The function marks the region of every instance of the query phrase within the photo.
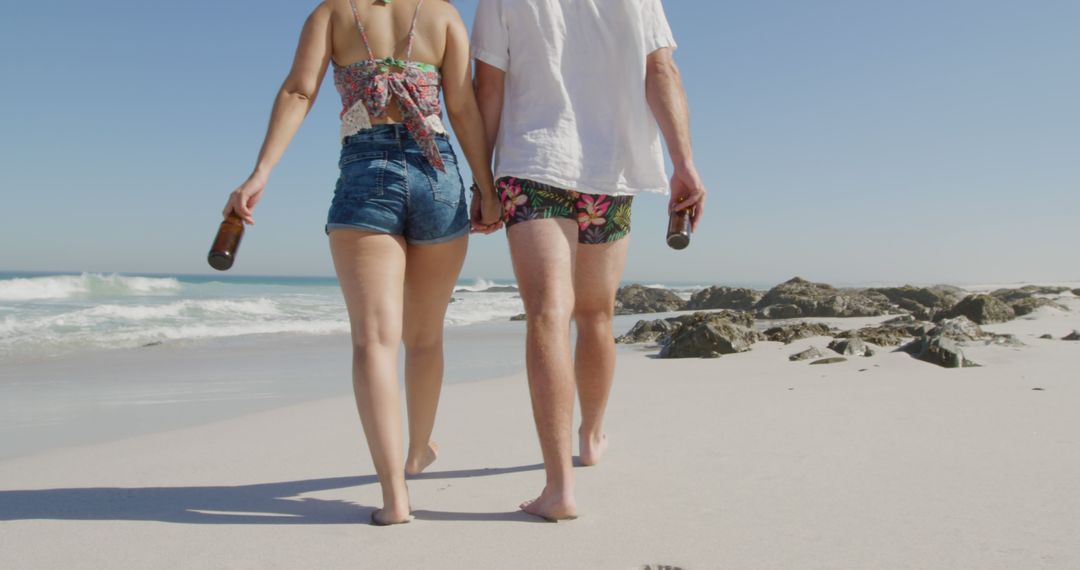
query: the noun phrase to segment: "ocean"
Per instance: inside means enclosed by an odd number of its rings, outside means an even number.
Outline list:
[[[322,335],[349,332],[348,321],[342,296],[335,278],[303,277],[162,276],[87,273],[77,274],[22,274],[0,273],[0,361],[46,358],[80,351],[143,346],[249,335]],[[513,282],[477,278],[459,282],[447,312],[446,324],[452,326],[507,319],[523,310]]]
[[[50,274],[0,273],[0,362],[39,360],[73,353],[122,348],[204,342],[211,339],[264,335],[322,335],[348,333],[349,329],[345,306],[335,277],[256,277],[225,275],[175,276],[89,273],[73,274]],[[489,322],[503,322],[524,310],[513,280],[472,278],[459,281],[447,311],[446,325],[450,327]],[[670,287],[685,297],[702,285],[683,284]]]

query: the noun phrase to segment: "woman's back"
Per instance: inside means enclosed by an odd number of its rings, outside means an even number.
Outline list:
[[[414,16],[417,15],[412,60],[440,66],[445,53],[447,27],[454,13],[444,0],[426,0],[417,14],[417,8],[421,0],[397,0],[387,5],[379,0],[351,0],[355,6],[375,58],[379,59],[389,56],[401,58],[405,53]],[[332,27],[333,61],[340,65],[347,65],[369,58],[360,35],[350,0],[329,0],[333,13]]]
[[[379,0],[328,0],[332,10],[332,60],[337,67],[354,66],[373,59],[381,60],[388,57],[441,67],[446,53],[447,29],[456,12],[443,0],[398,0],[387,4]],[[372,117],[372,123],[400,122],[404,119],[398,106],[390,105],[385,118]],[[410,54],[410,30],[414,30]],[[366,49],[364,35],[371,52]]]

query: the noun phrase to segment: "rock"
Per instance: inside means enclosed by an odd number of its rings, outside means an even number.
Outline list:
[[[1033,296],[1021,299],[1008,303],[1013,310],[1016,316],[1021,316],[1029,314],[1038,308],[1047,306],[1064,311],[1069,311],[1068,307],[1044,297],[1036,297]]]
[[[843,357],[830,357],[817,360],[810,363],[812,365],[817,365],[838,363],[847,361],[847,359]]]
[[[1080,288],[1076,288],[1078,289],[1072,289],[1072,291],[1071,291],[1074,296],[1076,296],[1080,297]]]
[[[1032,297],[1032,293],[1021,289],[1007,288],[1003,288],[992,291],[990,295],[1007,303],[1009,303]]]
[[[527,315],[525,313],[521,313],[510,317],[510,321],[524,321],[527,319]]]
[[[867,291],[847,290],[840,290],[826,284],[815,283],[796,277],[775,287],[765,294],[755,307],[762,318],[837,317],[873,316],[885,314],[889,307],[889,300],[883,295]],[[781,309],[773,308],[777,305],[795,306],[798,310],[798,315],[788,307]]]
[[[1051,340],[1054,338],[1052,334],[1044,334],[1039,337],[1041,339],[1046,339]]]
[[[901,309],[907,310],[919,320],[932,320],[936,313],[947,310],[953,306],[961,297],[960,289],[951,286],[939,285],[931,287],[915,287],[907,284],[901,287],[875,288],[867,290],[883,295],[892,303]]]
[[[1061,340],[1070,341],[1080,341],[1080,331],[1075,330],[1068,335],[1064,336]]]
[[[685,303],[679,296],[667,289],[645,287],[635,284],[622,287],[617,291],[615,307],[617,314],[633,314],[677,311],[682,309]]]
[[[929,333],[930,336],[943,336],[951,339],[955,341],[972,341],[984,338],[987,334],[980,327],[965,316],[960,316],[954,318],[944,319],[934,328]]]
[[[920,336],[924,332],[912,333],[906,332],[913,326],[909,323],[904,323],[899,326],[884,326],[866,327],[862,329],[845,331],[836,335],[839,338],[858,338],[879,346],[896,346],[900,344],[907,338],[915,336]]]
[[[828,348],[842,355],[849,356],[860,356],[869,357],[875,354],[874,350],[870,347],[858,337],[854,337],[846,339],[836,339],[829,343]]]
[[[807,349],[790,355],[789,358],[790,361],[801,361],[823,357],[825,355],[816,347],[811,347]]]
[[[762,298],[763,293],[749,289],[714,286],[695,292],[684,307],[688,310],[728,309],[742,311],[752,311],[757,302]]]
[[[781,342],[788,344],[796,340],[818,336],[828,336],[833,333],[827,325],[819,323],[807,323],[803,322],[797,324],[778,327],[773,327],[766,330],[764,334],[767,340]]]
[[[153,341],[142,345],[142,347],[153,347],[160,346],[164,343],[161,341]]]
[[[802,311],[798,306],[790,304],[774,304],[757,311],[758,316],[765,319],[785,319],[796,318],[802,315]]]
[[[925,336],[904,346],[903,350],[921,360],[948,368],[969,367],[980,366],[965,358],[961,349],[956,342],[942,336]]]
[[[761,335],[748,326],[743,326],[747,321],[743,313],[721,312],[714,313],[700,312],[672,319],[679,323],[659,353],[660,358],[685,358],[709,356],[713,353],[728,354],[748,351],[754,342],[760,339]],[[752,316],[749,321],[752,327]]]
[[[709,359],[713,358],[718,358],[722,355],[718,352],[714,351],[708,351],[701,357]]]
[[[979,324],[989,324],[1009,321],[1015,317],[1015,311],[1003,301],[991,295],[983,294],[973,294],[965,298],[941,316],[945,318],[964,316]]]
[[[627,344],[653,342],[670,335],[676,326],[673,319],[658,319],[654,320],[640,320],[626,333],[616,339],[616,343]]]

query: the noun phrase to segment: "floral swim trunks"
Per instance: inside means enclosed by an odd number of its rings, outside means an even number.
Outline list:
[[[603,244],[617,241],[629,235],[630,229],[632,195],[619,196],[583,193],[559,188],[522,178],[504,177],[497,180],[497,187],[504,211],[504,222],[507,228],[524,221],[551,218],[566,218],[578,223],[578,242],[582,244]]]

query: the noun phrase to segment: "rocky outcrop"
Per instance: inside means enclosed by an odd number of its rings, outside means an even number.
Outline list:
[[[830,317],[843,317],[874,316],[886,314],[890,304],[887,298],[883,295],[869,291],[841,290],[826,284],[811,282],[797,277],[775,287],[765,294],[755,307],[759,316],[765,318]]]
[[[986,294],[974,294],[966,297],[951,309],[941,316],[945,318],[964,316],[979,324],[989,324],[1009,321],[1015,317],[1015,312],[1010,306],[1000,299],[994,296]]]
[[[1078,289],[1072,289],[1072,291],[1071,291],[1074,296],[1076,296],[1080,297],[1080,288],[1076,288]]]
[[[766,339],[770,341],[782,342],[787,345],[796,340],[818,336],[830,336],[833,332],[828,326],[820,323],[806,323],[804,322],[791,325],[769,328],[764,333]]]
[[[1070,341],[1080,341],[1080,331],[1075,330],[1068,335],[1064,336],[1061,340]]]
[[[695,292],[685,306],[686,310],[700,310],[723,309],[742,311],[752,311],[757,302],[763,297],[762,293],[749,289],[714,286]]]
[[[853,337],[846,339],[836,339],[829,343],[828,348],[842,355],[849,356],[860,356],[869,357],[875,354],[874,350],[858,337]]]
[[[670,335],[677,325],[674,319],[657,319],[653,320],[640,320],[626,333],[616,339],[616,343],[627,344],[631,344],[653,342],[660,340]]]
[[[1009,303],[1009,306],[1013,309],[1015,316],[1023,316],[1031,313],[1041,307],[1051,307],[1063,311],[1069,311],[1068,307],[1054,301],[1045,297],[1039,297],[1032,296],[1020,299]]]
[[[820,365],[838,363],[845,362],[848,360],[843,357],[830,357],[817,360],[810,363],[812,365]]]
[[[918,332],[908,332],[915,327],[914,323],[897,326],[891,326],[883,325],[853,330],[844,331],[835,335],[839,338],[858,338],[870,343],[880,346],[896,346],[900,344],[906,339],[915,336],[919,336],[925,332],[922,328],[918,328]],[[920,323],[928,328],[934,325],[927,323]]]
[[[925,336],[904,346],[903,350],[921,360],[948,368],[973,367],[979,365],[965,358],[962,350],[956,342],[943,336]]]
[[[761,334],[751,328],[753,324],[752,317],[743,313],[725,311],[712,313],[701,312],[676,318],[678,325],[671,333],[658,355],[662,358],[712,357],[717,354],[729,354],[748,351],[754,342],[761,339]]]
[[[919,320],[932,320],[937,313],[947,310],[957,303],[962,296],[961,290],[955,287],[943,285],[939,285],[931,287],[915,287],[908,284],[901,287],[875,288],[867,290],[882,295],[898,308],[909,312]]]
[[[684,301],[671,291],[666,289],[645,287],[635,284],[619,288],[616,294],[615,310],[617,314],[631,314],[665,312],[677,311],[682,309],[685,305]]]
[[[527,315],[525,313],[521,313],[510,317],[510,321],[524,321],[527,319]]]
[[[757,310],[757,314],[760,318],[767,319],[787,319],[802,317],[802,311],[798,306],[791,304],[775,304]]]
[[[973,341],[985,338],[987,335],[977,324],[970,319],[964,316],[954,317],[955,318],[944,319],[937,324],[928,334],[931,336],[942,336],[959,342]]]
[[[816,347],[811,347],[802,351],[789,355],[789,361],[802,361],[821,358],[826,355]]]

